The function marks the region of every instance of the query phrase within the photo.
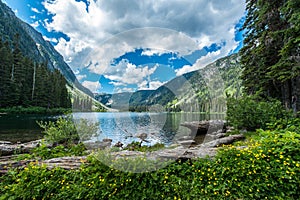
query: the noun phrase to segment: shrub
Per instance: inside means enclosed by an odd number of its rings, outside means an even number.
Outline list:
[[[238,98],[239,99],[229,98],[227,101],[227,116],[226,118],[229,124],[233,126],[237,129],[246,129],[252,131],[260,128],[264,129],[268,126],[266,124],[271,122],[284,116],[286,112],[284,111],[280,101],[275,100],[267,101],[258,101],[255,97],[249,96]]]
[[[98,131],[99,127],[99,123],[96,123],[90,122],[85,119],[80,119],[78,122],[74,123],[71,117],[67,116],[68,117],[60,117],[54,122],[51,121],[47,122],[37,122],[42,129],[44,129],[43,133],[46,135],[44,136],[46,141],[52,143],[64,144],[77,143],[81,140],[82,141],[87,140],[96,135]]]

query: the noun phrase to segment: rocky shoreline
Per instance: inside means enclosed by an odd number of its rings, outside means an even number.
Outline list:
[[[231,144],[236,141],[245,139],[244,134],[232,135],[228,135],[232,131],[232,127],[226,127],[224,121],[216,120],[212,121],[205,121],[185,123],[181,125],[191,129],[192,133],[195,131],[196,135],[183,136],[177,139],[176,144],[171,147],[152,152],[144,152],[124,150],[120,147],[120,151],[115,152],[111,152],[111,156],[116,159],[127,157],[144,157],[148,159],[152,159],[167,160],[172,159],[176,160],[179,159],[183,160],[200,158],[213,157],[215,156],[218,148],[223,145]],[[36,162],[39,164],[46,164],[49,169],[58,166],[67,169],[74,169],[80,167],[81,163],[86,163],[86,156],[79,156],[55,158],[47,160],[42,160],[34,161],[30,160],[22,161],[15,161],[16,154],[29,153],[33,149],[37,147],[41,144],[42,140],[40,140],[30,142],[21,144],[14,144],[4,141],[0,141],[0,174],[6,173],[9,168],[23,167],[32,162]],[[89,151],[92,149],[101,149],[110,148],[110,140],[106,140],[88,147]],[[193,138],[193,137],[203,135],[203,142],[197,145]],[[51,148],[50,144],[47,148]]]

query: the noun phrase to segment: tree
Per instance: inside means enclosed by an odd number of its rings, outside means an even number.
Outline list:
[[[300,70],[299,66],[300,38],[299,30],[300,14],[300,3],[296,0],[247,0],[247,13],[244,25],[242,29],[245,30],[244,46],[241,50],[241,61],[244,67],[242,78],[246,93],[251,94],[255,94],[263,98],[271,97],[279,99],[284,103],[287,108],[290,108],[291,99],[293,95],[300,97]]]

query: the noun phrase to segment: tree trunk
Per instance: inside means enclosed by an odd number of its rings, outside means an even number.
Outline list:
[[[31,100],[33,101],[35,88],[35,84],[36,70],[36,63],[34,63],[34,68],[33,79],[32,92],[32,96]]]
[[[291,91],[292,90],[291,86],[291,82],[292,81],[288,80],[284,82],[281,88],[283,89],[281,89],[282,95],[281,94],[282,98],[282,101],[284,105],[286,110],[292,109],[291,108],[291,100],[292,96]]]
[[[292,79],[292,95],[296,97],[295,108],[296,113],[298,110],[299,112],[300,106],[300,76],[298,76]]]

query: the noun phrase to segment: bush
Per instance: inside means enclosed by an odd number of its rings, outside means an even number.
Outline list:
[[[85,119],[80,119],[78,122],[74,123],[71,117],[67,116],[68,117],[60,117],[54,122],[51,121],[47,122],[37,122],[40,127],[45,130],[42,132],[46,135],[44,137],[46,141],[52,143],[65,144],[78,143],[80,140],[83,141],[87,140],[96,135],[98,131],[99,127],[99,123],[96,123],[90,122]]]
[[[260,128],[264,129],[267,127],[267,123],[270,123],[275,120],[284,117],[286,114],[280,102],[276,100],[266,101],[260,101],[255,98],[256,97],[248,96],[247,97],[237,98],[239,99],[229,98],[227,101],[227,116],[226,118],[229,124],[233,126],[237,129],[246,129],[249,131],[253,131]]]

